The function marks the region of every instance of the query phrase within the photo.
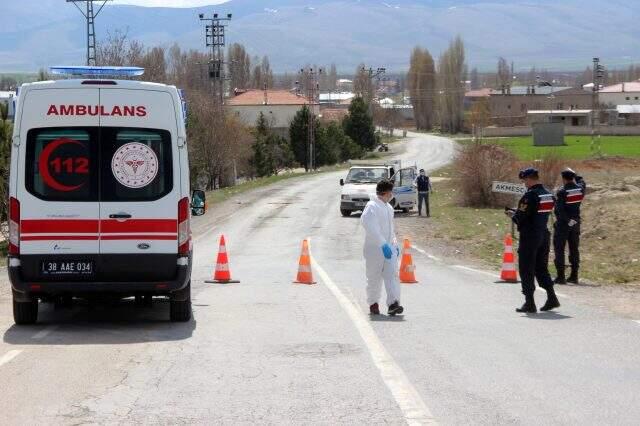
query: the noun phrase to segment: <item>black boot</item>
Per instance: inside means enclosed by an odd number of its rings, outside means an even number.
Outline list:
[[[555,284],[567,284],[567,280],[566,280],[564,267],[556,267],[557,271],[557,276],[554,281]]]
[[[375,304],[370,305],[370,314],[373,315],[378,315],[380,314],[379,307],[378,303],[373,303]]]
[[[404,308],[400,305],[398,301],[396,301],[388,307],[388,315],[393,316],[398,315],[403,313]]]
[[[572,268],[570,276],[567,278],[567,282],[570,283],[575,284],[579,284],[578,273],[578,269],[576,268]]]
[[[560,307],[560,304],[558,299],[552,287],[550,290],[547,290],[547,300],[545,304],[540,308],[540,311],[547,311]]]
[[[523,313],[537,313],[537,307],[536,307],[533,295],[525,295],[525,303],[520,308],[516,308],[516,312]]]

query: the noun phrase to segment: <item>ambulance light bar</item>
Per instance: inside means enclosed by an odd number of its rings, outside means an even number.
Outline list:
[[[144,74],[144,68],[136,67],[99,66],[54,66],[50,68],[51,74],[79,76],[100,76],[127,77],[140,76]]]

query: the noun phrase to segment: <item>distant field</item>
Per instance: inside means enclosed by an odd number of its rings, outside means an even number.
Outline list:
[[[520,160],[532,160],[539,159],[548,151],[555,151],[565,158],[579,160],[590,158],[594,156],[591,150],[591,136],[565,136],[565,146],[557,147],[534,147],[532,137],[494,138],[488,138],[486,141],[494,142],[506,147],[513,152]],[[634,158],[640,158],[640,136],[601,136],[602,154],[606,156],[616,156]],[[461,143],[469,143],[469,140],[465,140]]]
[[[12,78],[16,80],[18,84],[19,85],[25,83],[36,81],[38,77],[38,74],[34,73],[4,73],[0,72],[0,79],[3,77]]]

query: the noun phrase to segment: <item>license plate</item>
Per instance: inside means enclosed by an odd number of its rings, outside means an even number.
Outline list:
[[[43,261],[41,270],[43,275],[92,275],[94,270],[92,261],[72,260],[68,260],[64,261]]]
[[[355,205],[357,207],[363,207],[367,204],[364,202],[356,202]]]

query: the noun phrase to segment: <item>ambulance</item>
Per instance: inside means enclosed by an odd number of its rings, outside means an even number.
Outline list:
[[[174,86],[115,78],[141,75],[144,69],[132,67],[53,67],[51,72],[76,76],[68,79],[25,84],[19,89],[11,154],[10,175],[8,272],[12,288],[15,324],[37,323],[39,302],[54,302],[75,297],[92,298],[102,294],[148,300],[155,296],[169,296],[171,321],[188,321],[191,316],[190,282],[192,261],[190,186],[183,98]]]

